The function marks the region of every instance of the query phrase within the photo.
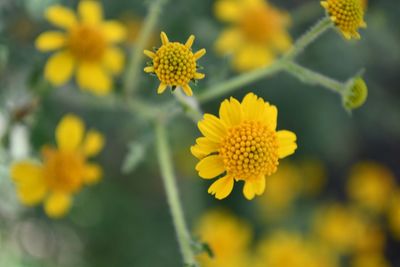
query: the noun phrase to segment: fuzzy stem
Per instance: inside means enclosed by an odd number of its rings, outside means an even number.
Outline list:
[[[202,118],[203,114],[201,110],[200,109],[199,104],[196,98],[194,97],[188,97],[182,93],[182,90],[175,90],[173,93],[176,99],[181,105],[185,114],[196,123]]]
[[[193,267],[198,266],[196,262],[192,248],[192,241],[185,221],[176,183],[176,179],[171,160],[171,155],[167,139],[167,135],[165,127],[162,122],[158,122],[156,126],[157,150],[160,168],[166,192],[167,198],[174,224],[177,237],[185,266],[189,266]]]
[[[130,57],[128,63],[127,69],[125,73],[123,82],[124,86],[124,92],[126,97],[130,99],[136,90],[139,79],[139,74],[142,68],[141,64],[143,60],[143,52],[158,22],[158,20],[162,11],[162,7],[168,0],[154,0],[150,5],[148,14],[144,21],[143,27],[139,34],[137,42],[133,45],[130,52]]]

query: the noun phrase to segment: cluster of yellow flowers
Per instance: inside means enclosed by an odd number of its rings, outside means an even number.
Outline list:
[[[204,136],[197,139],[195,145],[191,147],[191,153],[200,160],[196,167],[200,177],[207,179],[219,178],[209,187],[208,192],[218,199],[226,198],[231,192],[235,181],[244,181],[243,194],[249,200],[264,193],[266,186],[266,179],[277,171],[280,160],[294,153],[297,147],[295,133],[285,130],[277,130],[277,108],[252,93],[248,93],[241,102],[232,97],[221,103],[218,117],[207,113],[197,125]],[[79,88],[101,95],[109,93],[113,87],[113,76],[120,74],[123,70],[125,58],[123,50],[116,46],[127,38],[126,28],[118,21],[104,21],[102,7],[99,2],[92,0],[81,0],[78,5],[76,14],[70,9],[59,5],[51,6],[45,13],[46,20],[65,31],[48,31],[39,35],[35,44],[38,50],[45,52],[54,52],[45,65],[44,76],[53,86],[65,85],[75,73]],[[86,163],[86,158],[99,152],[104,142],[103,137],[98,132],[90,131],[84,140],[84,130],[83,123],[77,116],[67,115],[62,120],[56,131],[58,149],[46,147],[42,150],[43,163],[19,162],[12,167],[12,175],[17,185],[18,195],[23,203],[31,205],[44,201],[47,214],[52,217],[58,217],[66,213],[71,203],[71,195],[79,191],[83,184],[96,182],[102,174],[99,166]],[[216,50],[221,53],[233,53],[233,66],[240,71],[268,65],[279,55],[291,48],[292,44],[287,28],[290,23],[289,16],[266,1],[262,0],[218,0],[215,4],[215,14],[221,20],[234,25],[224,32],[216,42]],[[192,34],[185,43],[171,42],[163,31],[161,37],[162,45],[154,51],[147,50],[143,51],[152,61],[143,71],[156,74],[160,82],[157,92],[162,93],[169,87],[173,90],[180,87],[187,96],[193,96],[189,82],[205,78],[203,73],[198,72],[199,67],[197,62],[206,52],[205,48],[193,53],[192,48],[195,38]],[[346,38],[358,37],[357,29],[365,24],[363,20],[364,8],[359,0],[329,0],[322,3],[331,18]],[[273,178],[267,183],[273,183]]]

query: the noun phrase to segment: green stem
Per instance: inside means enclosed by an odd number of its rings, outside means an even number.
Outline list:
[[[297,78],[304,83],[314,85],[320,85],[334,92],[341,94],[345,91],[345,85],[342,83],[319,73],[315,72],[300,65],[296,63],[289,61],[284,66],[285,71]]]
[[[329,17],[325,17],[319,21],[308,31],[299,38],[294,44],[292,48],[284,57],[285,60],[289,60],[293,59],[297,56],[309,45],[325,32],[333,26],[333,24],[330,18]]]
[[[142,68],[141,64],[143,60],[143,52],[158,22],[158,20],[162,11],[162,7],[168,0],[154,0],[150,5],[148,14],[144,21],[142,30],[140,31],[138,39],[136,43],[132,47],[130,53],[130,60],[129,58],[127,69],[124,76],[124,92],[126,97],[130,98],[136,90],[139,79],[139,74]]]
[[[199,104],[196,98],[194,97],[188,97],[182,93],[183,92],[179,89],[174,91],[173,94],[182,107],[187,116],[197,123],[202,117],[203,115],[202,111],[200,109]]]
[[[171,160],[171,155],[167,139],[166,129],[162,122],[158,122],[156,125],[157,149],[160,167],[168,202],[174,225],[184,262],[188,266],[197,266],[193,251],[191,246],[192,242],[189,232],[184,219],[183,211],[179,197],[176,182],[176,180]]]
[[[281,61],[277,60],[272,65],[239,75],[227,81],[224,81],[216,85],[204,90],[203,93],[199,94],[197,98],[200,103],[206,102],[220,96],[233,91],[258,80],[272,75],[282,70],[282,66]]]

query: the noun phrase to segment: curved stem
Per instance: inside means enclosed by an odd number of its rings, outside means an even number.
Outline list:
[[[180,200],[176,184],[176,179],[174,174],[169,146],[167,140],[167,136],[165,127],[160,121],[156,125],[157,149],[160,168],[166,192],[168,202],[178,240],[185,265],[192,267],[198,266],[197,265],[191,245],[192,245],[192,241],[184,219],[183,211]]]
[[[343,94],[345,88],[344,84],[340,82],[304,67],[296,63],[289,61],[284,66],[285,71],[302,81],[302,82],[313,85],[320,85],[336,93]]]
[[[144,22],[143,27],[139,34],[138,40],[132,47],[130,53],[130,57],[128,63],[127,69],[125,73],[123,82],[124,86],[124,92],[126,97],[129,98],[133,95],[137,87],[137,82],[140,80],[138,76],[141,70],[141,64],[143,60],[143,51],[145,48],[156,26],[161,13],[163,4],[167,3],[167,0],[154,0],[150,5],[148,14]]]
[[[177,100],[181,105],[185,114],[195,122],[197,123],[202,117],[203,115],[202,111],[200,109],[199,104],[196,97],[187,97],[187,96],[183,94],[181,90],[174,90],[173,94]]]

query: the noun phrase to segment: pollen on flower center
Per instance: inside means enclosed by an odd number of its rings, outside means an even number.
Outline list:
[[[174,86],[184,85],[190,82],[195,77],[196,69],[196,60],[191,50],[186,46],[180,43],[176,42],[171,42],[165,45],[164,45],[157,51],[153,62],[154,70],[156,74],[159,78],[162,83],[167,84]]]
[[[70,152],[63,151],[59,151],[49,148],[45,148],[43,152],[44,160],[44,177],[48,187],[55,191],[67,192],[70,193],[75,192],[81,187],[83,180],[85,159],[80,153],[72,151]]]
[[[103,35],[99,30],[87,25],[79,25],[79,26],[72,28],[69,33],[68,42],[68,47],[72,54],[77,58],[81,60],[88,61],[97,61],[101,60],[106,48],[106,41]]]
[[[278,164],[278,146],[277,137],[274,131],[270,130],[267,126],[259,122],[244,122],[239,125],[228,130],[227,136],[223,139],[219,152],[222,157],[227,173],[232,175],[237,179],[245,180],[252,177],[262,175],[270,175],[276,172]]]
[[[268,12],[267,7],[261,8],[253,8],[246,10],[240,22],[240,26],[243,32],[249,40],[256,42],[263,43],[268,41],[271,37],[271,30],[275,28],[272,21],[270,16],[272,12]]]

